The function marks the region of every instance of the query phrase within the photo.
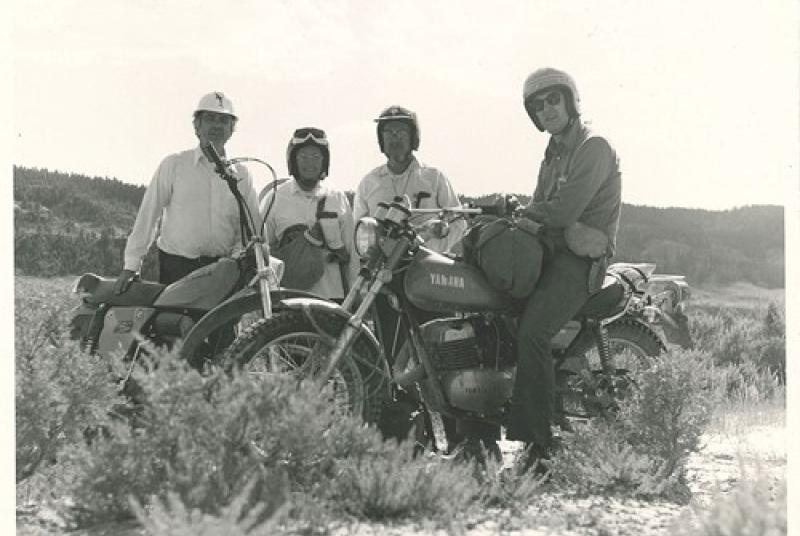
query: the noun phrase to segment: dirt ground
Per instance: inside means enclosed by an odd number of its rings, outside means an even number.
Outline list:
[[[703,449],[690,457],[687,469],[688,483],[693,494],[690,503],[686,506],[668,502],[656,502],[596,496],[577,498],[546,492],[537,497],[536,503],[518,512],[500,509],[477,512],[455,525],[464,529],[456,531],[471,536],[485,536],[498,534],[518,536],[642,536],[672,535],[674,525],[684,516],[696,515],[710,506],[717,493],[727,493],[740,482],[757,474],[765,474],[777,483],[784,481],[787,463],[786,427],[773,425],[749,427],[745,433],[732,434],[723,432],[709,433],[703,436]],[[390,525],[375,523],[357,523],[331,528],[329,534],[337,536],[356,535],[373,536],[384,535],[397,536],[404,535],[425,536],[444,535],[454,532],[417,523]],[[18,535],[60,535],[57,528],[48,523],[46,512],[26,514],[18,510]],[[133,524],[97,528],[70,534],[86,536],[139,536],[145,533]],[[505,461],[513,461],[515,444],[503,443]]]

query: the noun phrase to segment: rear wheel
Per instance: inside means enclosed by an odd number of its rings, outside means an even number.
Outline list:
[[[302,310],[285,310],[275,314],[268,320],[262,319],[253,324],[228,348],[223,359],[228,364],[235,366],[248,373],[262,376],[288,374],[301,379],[310,378],[319,373],[324,359],[331,348],[330,339],[319,334],[317,327],[325,333],[335,335],[339,333],[346,323],[344,318],[328,314],[314,317],[316,328]],[[360,415],[366,423],[376,423],[380,416],[381,406],[387,392],[387,379],[380,365],[378,351],[363,337],[359,337],[348,352],[343,356],[327,383],[331,389],[332,403],[337,410],[347,414]]]
[[[631,371],[642,364],[646,358],[659,355],[664,349],[660,339],[649,327],[638,322],[623,319],[606,326],[609,341],[610,367],[604,372],[597,346],[594,341],[574,350],[573,355],[582,356],[589,367],[578,370],[561,369],[557,371],[558,392],[560,400],[558,406],[564,416],[583,417],[612,416],[618,408],[618,401],[624,398],[634,385],[631,375]]]

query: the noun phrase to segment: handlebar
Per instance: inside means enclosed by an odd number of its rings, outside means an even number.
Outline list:
[[[478,215],[483,214],[483,208],[472,208],[450,207],[446,207],[444,208],[412,208],[408,210],[413,214],[436,214],[443,213],[447,214],[468,215],[473,214]]]

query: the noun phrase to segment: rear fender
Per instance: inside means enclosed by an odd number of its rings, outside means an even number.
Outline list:
[[[84,301],[72,311],[69,326],[71,339],[84,341],[90,338],[97,339],[102,328],[104,315],[109,306],[99,306],[87,303]]]
[[[646,293],[649,302],[660,311],[660,323],[668,342],[689,349],[694,347],[688,323],[688,319],[684,311],[686,301],[690,299],[691,290],[684,276],[672,275],[654,274],[648,283]]]
[[[324,338],[335,341],[338,337],[338,333],[328,333],[322,329],[318,318],[327,315],[337,316],[348,322],[352,315],[335,303],[315,297],[291,297],[272,304],[277,311],[288,309],[301,311]],[[374,349],[380,360],[379,368],[387,378],[391,377],[387,361],[384,355],[382,346],[370,329],[362,325],[359,336],[365,337],[367,341]]]
[[[597,344],[593,330],[594,322],[583,322],[580,330],[566,350],[559,359],[558,363],[558,368],[569,370],[576,373],[588,367],[588,361],[586,361],[585,352],[588,348],[596,347]],[[623,321],[626,323],[637,326],[643,330],[649,332],[659,341],[662,350],[666,350],[666,346],[662,337],[649,324],[629,315],[625,315],[616,321]]]

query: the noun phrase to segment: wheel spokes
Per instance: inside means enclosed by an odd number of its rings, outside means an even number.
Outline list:
[[[320,372],[330,347],[316,333],[295,333],[274,339],[257,351],[243,368],[246,373],[263,376],[282,374],[290,374],[298,380],[312,378]],[[348,413],[359,411],[357,402],[360,397],[355,393],[351,393],[347,385],[359,385],[360,375],[350,360],[343,360],[340,369],[335,370],[331,377],[324,382],[329,386],[331,395],[330,401],[336,410]],[[348,382],[344,375],[355,376],[355,381]]]

